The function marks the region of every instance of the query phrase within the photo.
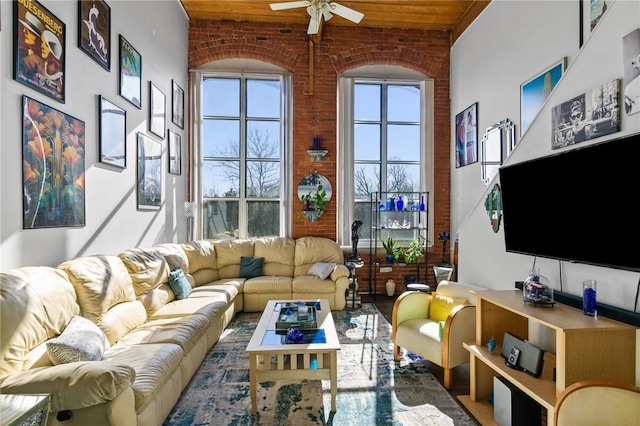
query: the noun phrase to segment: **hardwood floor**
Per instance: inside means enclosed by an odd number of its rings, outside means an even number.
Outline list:
[[[453,372],[453,379],[451,389],[449,389],[449,393],[455,397],[458,395],[469,395],[470,391],[469,378],[469,363],[461,366],[456,367]],[[361,294],[361,301],[364,303],[374,303],[378,309],[391,324],[391,318],[394,302],[397,296],[390,297],[385,294],[378,294],[375,298],[368,294]],[[430,369],[432,373],[441,384],[443,383],[443,369],[439,366],[430,363],[432,368]]]

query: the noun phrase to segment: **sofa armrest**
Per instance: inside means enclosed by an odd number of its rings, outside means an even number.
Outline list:
[[[54,412],[88,407],[113,400],[132,384],[135,379],[135,371],[129,366],[108,361],[96,361],[92,362],[76,362],[54,366],[40,367],[35,369],[22,371],[5,377],[0,383],[0,392],[10,394],[22,394],[45,393],[50,395],[50,411]]]
[[[453,308],[447,317],[445,322],[443,336],[443,361],[446,365],[442,366],[446,368],[451,368],[465,363],[469,361],[469,353],[463,346],[463,342],[474,342],[476,333],[476,307],[473,305],[460,305]]]
[[[338,281],[339,278],[344,277],[349,277],[350,273],[348,269],[345,265],[339,264],[337,264],[332,272],[330,276],[331,280],[336,281]]]

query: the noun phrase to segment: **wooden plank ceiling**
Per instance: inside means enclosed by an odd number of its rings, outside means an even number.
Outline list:
[[[492,0],[338,0],[339,4],[363,13],[364,17],[360,23],[356,24],[335,14],[333,18],[322,25],[330,26],[360,26],[378,28],[424,29],[450,31],[454,42]],[[180,0],[190,19],[207,19],[222,20],[308,24],[309,18],[305,7],[274,11],[269,7],[269,3],[281,3],[289,0]]]

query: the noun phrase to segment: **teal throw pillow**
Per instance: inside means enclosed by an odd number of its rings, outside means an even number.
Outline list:
[[[252,278],[257,277],[262,275],[262,268],[264,259],[263,257],[253,258],[245,257],[241,257],[240,269],[239,278]]]
[[[189,296],[192,292],[192,288],[182,269],[178,267],[173,270],[169,275],[169,284],[171,288],[175,295],[176,299],[180,300],[185,298]]]

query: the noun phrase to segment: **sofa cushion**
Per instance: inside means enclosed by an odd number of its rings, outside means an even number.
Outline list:
[[[171,288],[175,295],[176,299],[180,300],[185,298],[189,296],[192,291],[192,288],[183,271],[182,268],[178,267],[173,270],[169,275],[169,284]]]
[[[344,256],[342,251],[337,243],[330,239],[322,237],[301,237],[296,240],[296,245],[294,261],[294,276],[307,275],[310,268],[317,262],[330,262],[338,264],[344,264]]]
[[[295,244],[295,240],[291,238],[279,237],[271,238],[262,238],[254,240],[254,257],[262,257],[264,258],[262,275],[273,276],[281,276],[292,277],[294,269]]]
[[[219,278],[239,278],[240,261],[242,256],[252,258],[254,257],[254,242],[251,240],[223,240],[214,242],[217,264],[218,266]]]
[[[262,275],[262,267],[264,258],[260,257],[252,258],[245,257],[241,257],[239,275],[240,278],[254,278]]]
[[[243,287],[243,294],[291,294],[292,290],[292,278],[286,277],[264,276],[248,279],[247,279]]]
[[[87,319],[79,316],[74,316],[61,334],[57,337],[46,342],[47,351],[54,365],[64,364],[73,362],[88,361],[96,361],[101,360],[104,352],[108,345],[105,335],[94,323]]]
[[[111,255],[96,255],[77,258],[62,263],[56,267],[63,270],[68,276],[76,292],[82,315],[97,324],[104,314],[112,307],[120,303],[135,300],[135,295],[130,275],[119,257]]]
[[[333,295],[336,291],[336,284],[332,279],[319,280],[317,276],[305,275],[293,278],[292,285],[292,293],[297,295],[302,294],[307,294],[311,297],[317,297],[316,294],[331,294],[331,297],[323,297],[328,299],[332,299]],[[301,297],[300,295],[295,297]]]
[[[153,400],[155,396],[169,380],[179,366],[184,357],[184,351],[179,345],[168,343],[125,345],[119,343],[106,350],[103,360],[116,362],[130,366],[135,372],[135,381],[131,384],[135,397],[135,409],[138,414]]]
[[[76,295],[67,275],[62,271],[54,268],[42,266],[35,266],[10,270],[0,275],[0,378],[22,370],[32,368],[34,364],[51,365],[44,346],[44,342],[60,334],[71,320],[80,310],[76,302]],[[40,349],[36,357],[30,353],[36,348]]]
[[[308,270],[308,275],[315,276],[323,280],[329,277],[334,269],[337,263],[317,262]]]
[[[437,293],[433,293],[429,307],[429,318],[434,321],[445,321],[449,313],[454,307],[467,304],[467,300],[463,298],[455,298],[447,296],[442,295]]]
[[[119,253],[118,256],[124,264],[131,278],[135,293],[138,298],[146,294],[160,285],[168,282],[168,276],[170,271],[169,266],[163,255],[159,251],[152,248],[146,249],[138,248],[134,248]]]

